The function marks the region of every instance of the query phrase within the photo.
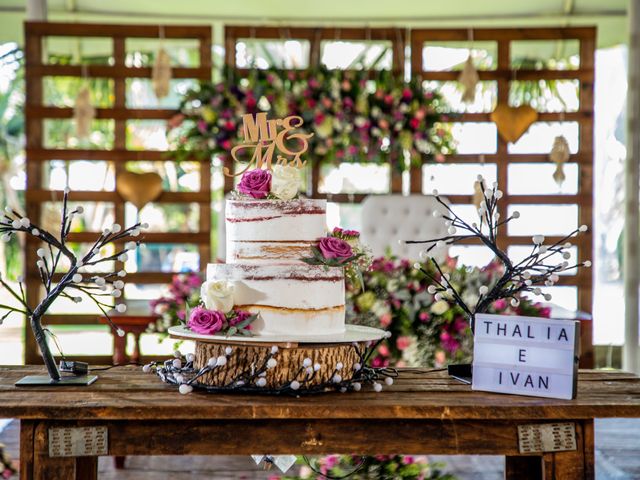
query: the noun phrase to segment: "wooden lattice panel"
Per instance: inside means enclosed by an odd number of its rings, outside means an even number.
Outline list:
[[[125,162],[146,161],[164,161],[170,159],[169,151],[128,150],[126,140],[127,120],[167,120],[177,112],[171,109],[140,109],[127,107],[127,78],[151,78],[151,67],[134,67],[126,65],[126,40],[133,38],[157,39],[161,38],[197,40],[200,64],[196,67],[172,67],[172,77],[178,79],[196,79],[205,81],[211,79],[211,28],[206,26],[111,25],[26,22],[25,27],[26,77],[26,107],[27,215],[34,219],[41,219],[43,202],[62,199],[62,192],[43,189],[43,163],[50,160],[91,160],[112,162],[115,166],[115,180],[117,185],[119,175],[125,170]],[[113,106],[109,108],[96,108],[96,118],[114,120],[114,147],[109,150],[89,149],[59,149],[45,148],[43,121],[47,119],[69,119],[73,117],[73,108],[44,106],[43,81],[44,76],[97,77],[111,79],[113,83]],[[155,202],[178,204],[198,203],[199,208],[198,232],[153,232],[145,235],[145,243],[197,244],[201,269],[210,261],[211,195],[209,159],[200,160],[200,179],[199,192],[163,192]],[[51,37],[98,37],[112,41],[112,63],[103,65],[78,65],[48,64],[43,61],[44,40]],[[115,222],[125,225],[125,200],[114,191],[73,191],[69,201],[78,202],[107,202],[113,205]],[[40,283],[35,264],[36,239],[27,236],[26,261],[27,295],[29,303],[34,304],[40,294]],[[97,323],[97,315],[50,315],[45,318],[44,324],[55,325]],[[168,272],[140,272],[131,274],[126,278],[130,282],[140,284],[168,283],[174,273]],[[39,363],[39,355],[32,335],[27,327],[26,332],[25,363]],[[93,242],[98,234],[94,232],[80,232],[69,235],[70,242]],[[110,362],[110,357],[92,357],[91,362]],[[116,269],[123,265],[118,261]]]
[[[573,112],[539,112],[537,122],[577,122],[579,126],[579,138],[578,151],[571,155],[569,162],[578,164],[578,188],[576,194],[552,194],[509,195],[508,169],[511,163],[549,163],[548,154],[525,154],[509,152],[507,142],[497,134],[497,151],[493,154],[449,155],[445,163],[477,163],[494,164],[497,170],[497,179],[504,194],[500,207],[501,216],[505,218],[510,205],[576,205],[578,209],[577,225],[587,224],[590,228],[589,232],[571,240],[577,248],[577,261],[582,262],[593,258],[593,137],[593,90],[596,28],[579,28],[473,29],[473,41],[491,41],[497,43],[497,68],[493,70],[482,70],[478,72],[481,81],[497,81],[497,100],[499,104],[508,104],[510,83],[516,80],[536,81],[543,80],[579,80],[579,108]],[[547,69],[529,70],[519,69],[514,72],[511,62],[511,50],[513,42],[537,40],[556,41],[579,40],[579,68],[567,70],[553,70]],[[423,71],[423,45],[429,42],[468,42],[470,32],[465,29],[453,30],[412,30],[411,35],[411,56],[412,74],[419,76],[424,80],[455,81],[460,71]],[[591,269],[579,269],[576,275],[561,276],[558,285],[577,287],[577,303],[580,311],[592,312],[593,281]],[[592,334],[589,321],[582,327],[582,351],[581,366],[593,366]],[[509,235],[506,228],[502,226],[499,239],[502,249],[514,245],[531,245],[531,236]],[[413,168],[411,172],[411,193],[422,193],[423,183],[421,168]],[[490,113],[464,113],[455,122],[490,122]],[[446,195],[453,204],[472,204],[472,195]],[[557,241],[559,237],[547,236],[547,244]]]

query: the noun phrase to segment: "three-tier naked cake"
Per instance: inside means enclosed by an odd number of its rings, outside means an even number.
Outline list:
[[[275,200],[228,199],[225,210],[227,264],[209,264],[207,270],[207,281],[228,281],[234,284],[234,303],[237,308],[259,315],[252,325],[252,335],[284,335],[297,337],[338,334],[345,332],[345,280],[342,268],[329,268],[323,265],[308,265],[301,260],[320,239],[326,235],[326,201],[311,199]]]
[[[298,190],[302,184],[300,170],[306,165],[299,157],[306,150],[308,134],[295,131],[303,122],[298,116],[280,120],[266,120],[266,114],[257,114],[255,118],[248,114],[243,117],[244,144],[237,145],[231,152],[232,158],[237,149],[252,148],[254,164],[244,165],[240,182],[225,203],[226,263],[209,264],[201,293],[201,303],[191,309],[184,325],[171,327],[168,332],[175,338],[195,340],[195,356],[171,361],[158,371],[170,382],[180,384],[184,394],[194,385],[213,391],[319,392],[328,389],[360,389],[360,381],[373,381],[377,374],[365,366],[369,350],[386,332],[370,327],[345,324],[345,280],[357,286],[371,261],[370,251],[361,244],[358,231],[336,228],[327,233],[325,200],[302,198]],[[302,143],[302,150],[295,152],[290,151],[295,140]],[[279,152],[276,165],[272,163],[274,151]],[[229,176],[234,172],[223,170]]]

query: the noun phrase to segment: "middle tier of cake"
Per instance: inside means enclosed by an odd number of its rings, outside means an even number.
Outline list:
[[[339,334],[345,332],[345,285],[343,269],[301,264],[284,264],[258,265],[236,263],[232,264],[209,264],[207,270],[207,281],[226,281],[234,284],[234,303],[236,308],[260,314],[258,319],[252,325],[253,332],[260,335],[322,335]]]

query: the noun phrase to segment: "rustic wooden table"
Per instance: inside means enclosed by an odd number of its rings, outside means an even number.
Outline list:
[[[470,388],[451,379],[442,371],[403,369],[395,384],[382,392],[334,393],[302,398],[193,393],[185,397],[152,374],[143,374],[138,367],[119,367],[101,373],[99,381],[89,387],[14,387],[15,381],[27,374],[42,373],[38,367],[0,367],[0,417],[21,419],[21,479],[90,480],[97,477],[97,456],[50,456],[50,429],[62,427],[107,427],[109,455],[218,455],[263,453],[278,454],[316,454],[339,453],[377,454],[477,454],[506,455],[506,478],[585,479],[594,478],[594,417],[640,417],[640,377],[620,372],[580,371],[578,399],[571,401],[472,392]],[[518,426],[557,423],[570,423],[576,439],[575,449],[555,452],[536,451],[525,455],[520,452]]]

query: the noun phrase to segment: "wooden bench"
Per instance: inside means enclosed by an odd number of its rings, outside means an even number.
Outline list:
[[[640,379],[632,374],[586,370],[580,372],[578,399],[570,401],[474,392],[469,387],[449,378],[445,372],[403,368],[395,384],[382,392],[332,393],[303,398],[193,393],[185,397],[152,374],[145,374],[137,367],[118,367],[101,373],[98,382],[89,387],[14,387],[15,381],[27,374],[41,373],[43,369],[35,367],[0,367],[0,417],[21,418],[21,479],[90,480],[97,477],[97,456],[62,457],[49,455],[50,429],[58,427],[106,427],[108,434],[108,455],[247,455],[256,453],[309,455],[335,453],[380,454],[481,454],[506,456],[506,478],[594,479],[594,417],[640,417]],[[569,423],[575,436],[575,449],[564,451],[534,451],[524,455],[520,450],[518,426],[558,423]]]

